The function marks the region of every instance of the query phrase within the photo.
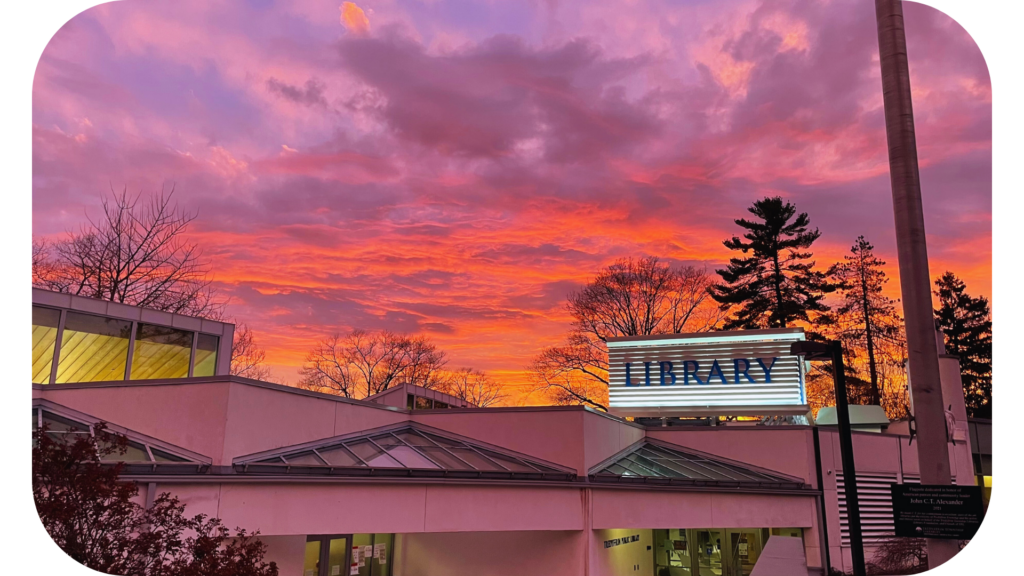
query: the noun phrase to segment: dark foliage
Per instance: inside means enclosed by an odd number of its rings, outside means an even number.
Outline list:
[[[988,300],[983,297],[973,297],[967,294],[965,283],[948,270],[935,282],[940,306],[935,312],[937,328],[944,332],[947,353],[959,356],[967,410],[969,417],[991,418],[992,392],[991,386],[992,334],[992,324]]]
[[[729,250],[740,251],[744,256],[731,258],[727,269],[717,271],[726,284],[710,287],[711,296],[724,308],[736,306],[735,314],[723,325],[725,329],[786,328],[796,321],[810,322],[809,312],[826,312],[829,308],[822,301],[824,294],[834,290],[824,273],[813,270],[814,263],[808,250],[821,233],[816,229],[809,230],[809,219],[806,213],[797,214],[794,206],[779,197],[768,197],[755,202],[748,210],[759,220],[736,219],[735,223],[746,230],[742,239],[736,236],[723,242]]]
[[[249,534],[239,529],[233,537],[218,519],[199,515],[186,518],[184,505],[166,492],[156,496],[148,509],[138,503],[139,489],[136,483],[119,480],[124,463],[111,463],[118,454],[124,454],[128,445],[125,437],[108,432],[102,423],[94,426],[92,435],[87,431],[51,431],[45,426],[33,432],[33,495],[41,521],[57,545],[77,562],[102,573],[133,576],[278,576],[277,564],[262,561],[267,546],[257,539],[258,533]]]

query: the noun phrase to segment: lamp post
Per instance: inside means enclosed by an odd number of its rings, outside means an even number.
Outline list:
[[[807,341],[798,341],[791,345],[791,354],[800,356],[809,361],[831,361],[834,379],[837,417],[839,432],[841,457],[844,479],[844,490],[854,576],[865,576],[866,572],[859,504],[856,481],[856,473],[852,440],[852,432],[849,415],[842,344],[838,341],[823,342]]]

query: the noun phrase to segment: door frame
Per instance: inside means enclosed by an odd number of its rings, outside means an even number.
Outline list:
[[[330,576],[329,571],[328,563],[330,552],[330,541],[337,539],[346,539],[345,554],[345,558],[343,564],[342,575],[347,576],[351,563],[351,551],[353,538],[353,534],[322,534],[318,535],[308,535],[306,543],[315,541],[320,542],[319,564],[320,567],[318,576]]]

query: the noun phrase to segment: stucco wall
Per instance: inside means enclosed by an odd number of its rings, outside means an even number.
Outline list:
[[[398,553],[401,559],[396,563],[394,576],[517,576],[554,574],[563,575],[584,575],[584,532],[554,531],[520,532],[505,532],[434,533],[406,534],[400,539]]]

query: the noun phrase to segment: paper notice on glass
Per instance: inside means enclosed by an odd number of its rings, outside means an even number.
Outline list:
[[[350,576],[358,576],[359,572],[359,567],[357,563],[353,562],[350,568]]]
[[[370,557],[373,553],[373,546],[369,545],[365,545],[364,547],[363,545],[363,557],[366,558]]]
[[[386,552],[385,543],[378,543],[374,545],[373,550],[373,554],[374,558],[380,559],[384,557]]]
[[[341,565],[332,565],[331,568],[331,576],[340,576],[341,570]]]

